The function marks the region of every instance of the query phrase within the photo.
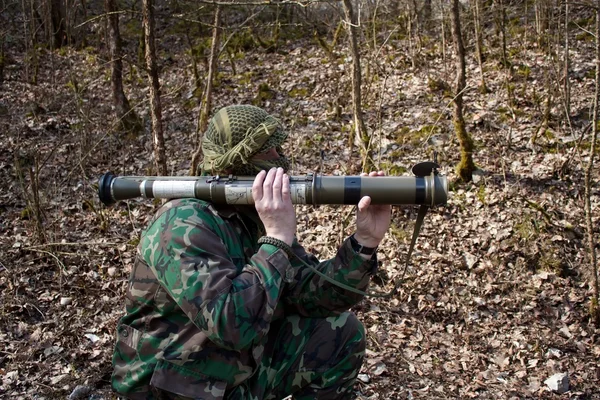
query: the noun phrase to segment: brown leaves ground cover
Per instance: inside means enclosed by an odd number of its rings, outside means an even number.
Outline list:
[[[584,129],[586,120],[574,120],[574,133],[564,129],[560,104],[555,106],[549,126],[533,148],[526,146],[543,113],[535,96],[544,98],[544,65],[533,48],[518,61],[532,70],[526,75],[508,76],[491,61],[487,79],[492,94],[479,95],[474,81],[465,94],[467,122],[477,144],[476,162],[481,169],[472,185],[453,185],[448,204],[430,212],[398,295],[390,299],[365,299],[356,309],[368,332],[368,355],[356,387],[361,397],[370,399],[513,398],[598,398],[600,333],[588,320],[589,268],[584,245],[582,167],[587,152],[575,148],[568,138]],[[0,392],[11,398],[67,398],[79,384],[92,389],[83,397],[112,398],[108,385],[114,328],[123,308],[123,295],[140,233],[159,203],[134,200],[107,208],[100,205],[93,185],[107,169],[122,175],[151,173],[150,134],[128,139],[113,132],[109,83],[102,55],[90,50],[45,54],[38,85],[25,83],[20,56],[14,53],[0,97],[1,108],[0,199]],[[215,95],[215,107],[255,101],[259,84],[268,84],[270,95],[259,104],[280,117],[291,130],[287,151],[293,156],[296,175],[316,170],[332,175],[357,171],[358,157],[350,152],[347,139],[350,121],[349,62],[340,50],[335,61],[308,42],[268,53],[257,50],[236,61],[236,75],[224,64]],[[384,170],[398,175],[438,151],[443,173],[453,180],[458,146],[453,137],[448,96],[430,85],[429,77],[451,80],[438,66],[445,61],[431,58],[416,70],[408,69],[403,49],[390,42],[380,50],[386,60],[370,59],[372,75],[365,77],[367,123],[373,136],[373,155]],[[173,174],[184,174],[189,166],[197,110],[188,58],[182,53],[175,54],[161,70],[165,130],[169,167]],[[322,258],[331,257],[340,241],[352,230],[352,208],[297,206],[299,240]],[[401,277],[416,210],[395,207],[393,227],[379,250],[380,270],[374,280],[376,290],[389,290],[393,280]],[[585,77],[591,66],[590,53],[582,49],[574,55],[573,68],[582,77],[573,83],[573,109],[584,115],[590,104],[592,83]],[[131,70],[126,84],[137,111],[148,121],[145,85]],[[38,165],[44,232],[35,231],[30,172]],[[568,372],[571,391],[560,396],[548,390],[543,381],[556,372]],[[507,78],[516,85],[516,103],[509,106],[504,85]],[[593,209],[597,218],[597,191],[594,187]],[[569,158],[567,174],[556,174]]]

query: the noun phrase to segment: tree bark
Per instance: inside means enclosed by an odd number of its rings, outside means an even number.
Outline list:
[[[569,75],[570,67],[570,61],[569,24],[570,20],[569,13],[569,4],[568,0],[565,4],[565,19],[564,24],[565,28],[564,57],[564,64],[563,85],[565,106],[566,118],[570,120],[571,110],[571,91]]]
[[[31,184],[31,188],[33,200],[33,205],[35,217],[35,228],[36,234],[38,241],[42,244],[46,242],[45,230],[43,226],[43,218],[44,220],[40,198],[39,171],[39,162],[38,155],[39,154],[35,153],[34,158],[34,165],[29,168],[29,172]]]
[[[444,68],[444,76],[447,76],[447,66],[446,59],[447,61],[446,48],[447,44],[446,39],[447,34],[446,27],[446,11],[444,7],[444,2],[440,2],[441,14],[441,41],[442,41],[441,45],[442,61]]]
[[[502,57],[502,64],[507,70],[509,67],[507,48],[506,30],[507,20],[506,13],[506,9],[503,3],[503,0],[498,1],[499,12],[496,13],[496,19],[497,29],[501,37]]]
[[[4,76],[5,56],[5,45],[4,47],[5,39],[5,33],[1,31],[0,36],[0,89],[4,80]],[[7,23],[1,15],[0,18],[0,23],[5,24]]]
[[[408,42],[409,54],[411,61],[411,68],[415,69],[417,65],[416,58],[416,54],[417,52],[415,43],[416,41],[413,37],[413,31],[415,30],[413,26],[413,21],[416,17],[414,16],[412,11],[414,7],[407,3],[406,6],[407,31]]]
[[[344,11],[349,34],[349,43],[353,61],[352,66],[352,93],[353,107],[354,133],[351,138],[350,145],[353,146],[355,139],[361,144],[362,162],[362,167],[363,171],[372,169],[372,161],[369,156],[370,144],[370,139],[367,133],[362,113],[361,98],[361,72],[360,55],[358,47],[358,18],[353,9],[351,0],[343,0]]]
[[[155,30],[154,11],[153,0],[143,0],[142,7],[144,31],[145,51],[145,57],[148,77],[150,85],[150,96],[151,114],[155,164],[159,175],[167,176],[164,136],[163,137],[161,110],[160,89],[156,59],[155,48],[155,39],[154,34]]]
[[[596,9],[596,59],[595,88],[592,123],[593,129],[593,134],[588,165],[585,171],[585,214],[587,233],[588,248],[590,260],[593,294],[590,300],[590,315],[596,326],[600,326],[600,306],[599,308],[600,294],[597,260],[595,249],[595,241],[592,217],[591,202],[591,189],[592,184],[591,179],[593,171],[598,130],[599,103],[600,89],[600,9]]]
[[[481,7],[480,0],[473,0],[473,4],[472,6],[474,22],[475,38],[475,46],[476,54],[480,72],[480,84],[479,89],[480,93],[484,94],[488,92],[487,86],[485,81],[485,77],[483,69],[483,64],[484,60],[483,53],[483,35],[481,25]]]
[[[534,6],[536,23],[535,24],[538,44],[540,48],[546,48],[549,44],[549,40],[547,36],[550,24],[549,17],[549,9],[550,5],[548,4],[547,0],[534,0]]]
[[[190,175],[196,175],[200,157],[202,153],[202,134],[206,131],[210,114],[212,107],[212,101],[213,85],[218,66],[221,30],[220,22],[221,20],[221,6],[217,5],[215,12],[210,55],[209,62],[209,67],[205,90],[199,116],[197,128],[197,148],[192,158],[190,171]]]
[[[52,31],[53,43],[54,48],[59,48],[63,46],[67,43],[67,36],[65,24],[65,18],[63,10],[61,6],[61,0],[51,0],[50,5],[51,18],[53,33]]]
[[[432,8],[432,1],[430,0],[424,0],[423,2],[423,6],[421,11],[422,17],[422,24],[428,31],[431,26]]]
[[[461,159],[456,169],[461,181],[468,182],[472,180],[472,172],[476,169],[472,157],[473,147],[473,143],[472,139],[466,130],[463,114],[463,91],[466,85],[465,51],[461,31],[459,5],[459,0],[452,0],[451,11],[453,30],[453,37],[456,49],[456,75],[453,119],[455,132],[459,141],[461,154]]]
[[[125,132],[138,133],[141,131],[141,124],[137,116],[131,106],[124,92],[122,74],[123,69],[122,54],[122,46],[119,28],[119,18],[116,0],[105,0],[105,10],[107,14],[108,22],[108,44],[112,67],[111,76],[111,84],[116,116]]]

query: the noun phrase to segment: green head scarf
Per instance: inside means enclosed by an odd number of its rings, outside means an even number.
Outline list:
[[[283,156],[274,160],[252,160],[253,156],[267,151],[272,148],[276,148],[281,155],[281,145],[288,136],[281,123],[261,108],[249,105],[235,105],[222,108],[214,115],[203,138],[202,147],[204,157],[202,167],[204,173],[218,174],[229,170],[236,175],[254,175],[263,169],[267,170],[273,167],[280,167],[289,170],[289,160]]]

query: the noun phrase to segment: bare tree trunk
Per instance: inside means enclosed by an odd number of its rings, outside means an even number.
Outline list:
[[[190,32],[188,31],[185,33],[187,45],[188,44],[191,57],[190,56],[192,63],[192,71],[194,75],[194,83],[195,87],[194,92],[198,91],[199,85],[200,77],[198,69],[197,57],[196,56],[196,51],[194,48],[194,44],[190,36]]]
[[[503,3],[503,0],[499,0],[498,4],[499,8],[499,13],[496,17],[497,30],[499,31],[501,37],[502,55],[502,63],[504,67],[508,69],[509,65],[507,51],[506,27],[507,23],[506,13],[506,9]]]
[[[46,243],[45,231],[43,227],[43,214],[39,195],[40,191],[39,178],[39,160],[37,152],[34,155],[34,165],[30,167],[29,172],[31,184],[31,189],[33,197],[33,206],[35,215],[36,231],[36,235],[40,243]]]
[[[547,90],[546,101],[541,121],[537,128],[533,132],[533,133],[528,142],[527,147],[531,149],[535,152],[537,138],[544,134],[548,128],[548,124],[550,120],[553,103],[553,84],[551,78],[549,77],[550,73],[548,71],[546,74],[546,80]]]
[[[353,61],[352,66],[352,95],[353,105],[354,133],[350,139],[350,146],[352,147],[355,139],[361,144],[362,160],[362,167],[363,171],[372,169],[372,161],[369,156],[370,146],[370,139],[367,133],[362,113],[361,98],[361,71],[360,56],[358,46],[358,17],[353,9],[351,0],[343,0],[344,9],[349,35],[349,43]]]
[[[4,41],[4,37],[3,35],[0,39],[0,88],[4,80],[4,69],[6,56],[5,55]]]
[[[595,91],[592,124],[593,128],[593,134],[588,165],[585,171],[585,213],[588,243],[593,290],[593,295],[590,302],[590,314],[596,326],[600,326],[600,309],[599,305],[600,295],[597,260],[595,249],[595,240],[593,226],[591,204],[591,179],[593,171],[598,131],[599,104],[600,88],[600,9],[596,9],[596,60]]]
[[[545,48],[549,43],[547,32],[549,28],[549,4],[547,4],[547,0],[534,0],[534,7],[536,23],[535,25],[538,44],[540,48]]]
[[[0,23],[6,31],[0,28],[0,89],[4,79],[4,70],[6,57],[5,54],[5,38],[8,31],[8,20],[4,17],[5,14],[0,13]],[[5,3],[3,0],[2,7],[7,8]]]
[[[202,135],[207,129],[209,117],[212,107],[212,99],[214,79],[217,73],[220,43],[221,29],[220,23],[221,19],[221,6],[217,5],[215,10],[213,30],[208,74],[203,98],[203,102],[200,109],[196,134],[197,140],[197,148],[192,158],[190,171],[190,175],[196,175],[200,157],[202,153]]]
[[[39,175],[39,155],[36,148],[30,151],[17,151],[14,155],[14,163],[16,175],[19,181],[22,190],[22,194],[27,204],[26,211],[27,215],[33,222],[34,237],[42,244],[46,242],[46,237],[43,225],[44,215],[42,206],[39,195],[40,194]],[[25,182],[26,178],[26,174],[29,175],[30,182],[29,189]]]
[[[35,10],[33,0],[30,1],[22,0],[21,4],[23,11],[23,23],[24,33],[25,55],[24,59],[25,69],[25,79],[32,84],[37,84],[37,80],[39,69],[39,62],[37,41],[36,31],[37,33],[36,20],[36,14],[41,21],[41,19]]]
[[[432,24],[431,18],[432,16],[432,1],[430,0],[424,0],[423,2],[423,6],[421,11],[422,17],[422,25],[426,28],[424,29],[429,30]]]
[[[153,0],[143,0],[142,6],[144,31],[145,51],[145,55],[148,77],[150,85],[150,95],[151,113],[155,163],[158,173],[163,176],[167,175],[164,136],[163,137],[161,110],[160,89],[155,51],[155,40],[154,36],[155,28],[154,23]]]
[[[507,98],[511,113],[515,105],[514,87],[510,83],[509,79],[512,75],[512,71],[508,57],[506,32],[507,26],[506,6],[504,4],[504,0],[495,0],[498,8],[495,13],[495,21],[497,34],[499,34],[501,38],[501,45],[502,63],[505,72],[504,77],[504,84],[507,91]]]
[[[85,30],[83,29],[77,29],[77,34],[79,42],[81,47],[87,47],[87,37],[85,34]],[[83,20],[83,21],[87,21],[88,20],[86,0],[81,0],[82,9],[83,15],[82,14]],[[74,26],[74,23],[70,24]]]
[[[373,46],[373,52],[376,52],[378,47],[377,43],[377,39],[378,25],[377,20],[380,3],[380,0],[376,0],[373,11],[372,15],[370,15],[371,27],[371,42]]]
[[[415,69],[417,64],[416,61],[416,46],[414,43],[415,41],[413,37],[413,15],[411,11],[412,8],[410,4],[407,3],[406,6],[407,31],[408,43],[409,53],[411,61],[411,68]]]
[[[523,31],[523,43],[524,45],[528,43],[529,21],[529,5],[527,1],[525,1],[524,4],[524,21],[523,26],[527,28]]]
[[[442,51],[442,60],[444,68],[444,78],[447,78],[447,65],[446,61],[447,57],[446,52],[446,48],[447,44],[446,39],[446,13],[444,7],[444,2],[440,2],[441,14],[441,35],[442,45],[441,43]]]
[[[473,0],[472,8],[473,12],[474,25],[475,35],[475,46],[476,54],[480,72],[480,84],[479,89],[480,93],[484,94],[488,92],[487,86],[486,85],[484,72],[483,67],[483,35],[481,25],[481,8],[480,0]]]
[[[467,182],[472,180],[472,172],[476,169],[472,158],[473,146],[474,148],[472,139],[466,130],[463,114],[463,91],[466,85],[465,51],[461,31],[459,7],[459,0],[452,0],[451,6],[452,10],[451,14],[453,27],[453,34],[456,50],[456,77],[453,120],[455,132],[459,141],[461,152],[461,159],[456,169],[459,176],[462,181]]]
[[[30,43],[30,37],[27,20],[27,9],[25,0],[21,0],[22,11],[23,19],[23,26],[24,48],[25,55],[24,58],[24,66],[25,80],[29,82],[29,65],[28,54],[31,48]]]
[[[132,108],[124,92],[122,74],[123,67],[122,56],[122,46],[119,28],[119,20],[116,0],[105,0],[105,8],[108,19],[108,32],[109,36],[108,43],[112,67],[111,82],[113,98],[113,102],[115,107],[116,116],[125,132],[137,134],[141,131],[142,126],[137,116]]]
[[[419,57],[421,52],[422,44],[421,32],[422,28],[422,18],[419,12],[418,5],[416,0],[412,0],[412,6],[414,10],[412,14],[413,14],[412,20],[414,21],[413,28],[414,39],[415,53],[415,57]]]
[[[339,39],[343,32],[344,22],[342,19],[338,24],[334,33],[334,35],[331,43],[329,47],[330,51],[334,51]]]
[[[570,21],[569,12],[569,3],[567,0],[565,3],[565,19],[564,24],[565,28],[564,57],[564,62],[563,85],[565,106],[566,118],[570,119],[571,111],[571,92],[569,74],[570,67],[569,44],[569,28],[568,26]]]
[[[53,44],[54,48],[59,48],[67,44],[67,39],[66,26],[64,12],[62,8],[60,0],[51,0],[50,5],[52,27],[53,31],[52,34],[53,40]]]

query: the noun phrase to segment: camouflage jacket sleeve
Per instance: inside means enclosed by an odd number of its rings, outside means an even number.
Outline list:
[[[291,263],[295,271],[295,279],[287,285],[285,301],[287,309],[292,308],[301,315],[316,317],[324,317],[338,314],[347,310],[361,300],[363,296],[354,293],[343,289],[325,280],[297,260],[292,259]],[[295,241],[293,247],[295,254],[304,261],[339,282],[363,291],[367,289],[372,274],[376,269],[377,261],[375,256],[368,260],[355,253],[348,238],[338,250],[335,257],[329,260],[321,262],[314,256],[309,254]]]
[[[156,276],[160,283],[192,322],[207,335],[210,340],[222,347],[237,350],[245,348],[266,334],[282,291],[284,278],[291,266],[283,251],[271,245],[262,245],[243,268],[232,261],[225,243],[236,243],[241,246],[236,237],[224,237],[224,235],[235,236],[224,226],[224,222],[213,214],[207,207],[196,202],[169,209],[160,214],[142,237],[142,256]]]

